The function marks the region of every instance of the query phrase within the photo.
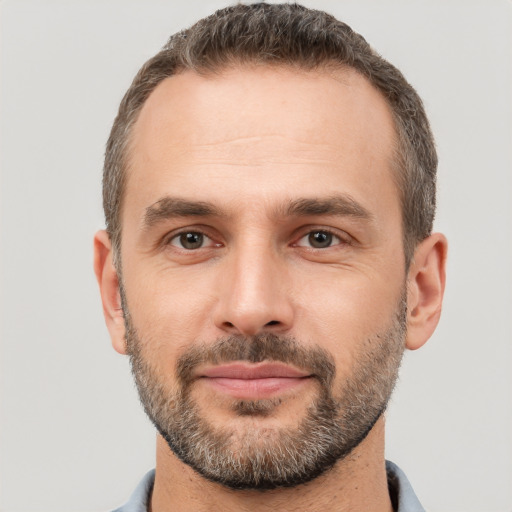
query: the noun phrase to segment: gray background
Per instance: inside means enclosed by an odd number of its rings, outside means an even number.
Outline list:
[[[122,95],[140,65],[158,50],[170,34],[225,4],[220,1],[15,1],[0,2],[1,142],[1,235],[0,511],[53,512],[105,511],[125,501],[142,474],[154,464],[154,432],[139,406],[126,360],[113,351],[103,321],[100,302],[92,270],[92,236],[103,224],[100,200],[100,182],[104,143]],[[445,311],[437,332],[424,349],[407,355],[400,383],[388,415],[387,455],[406,471],[424,505],[432,512],[512,511],[512,277],[511,152],[512,126],[512,3],[508,1],[324,1],[303,3],[328,10],[360,31],[382,54],[402,70],[424,98],[438,143],[440,162],[438,230],[447,233],[450,243]]]

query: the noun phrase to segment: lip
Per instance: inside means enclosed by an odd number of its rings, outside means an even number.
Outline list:
[[[257,364],[235,363],[209,367],[199,372],[199,377],[218,378],[226,378],[247,380],[271,378],[301,378],[311,376],[308,373],[282,363],[266,362]]]
[[[309,381],[312,375],[305,372],[281,363],[270,363],[253,364],[235,363],[206,368],[198,373],[199,379],[217,391],[239,399],[264,399],[280,395],[291,390],[295,390]]]

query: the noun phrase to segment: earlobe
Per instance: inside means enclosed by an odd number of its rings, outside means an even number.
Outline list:
[[[99,286],[105,320],[108,329],[111,337],[112,344],[115,350],[122,354],[126,354],[125,329],[124,318],[121,303],[118,274],[113,263],[113,255],[111,242],[109,236],[105,230],[99,230],[94,237],[94,269]]]
[[[432,335],[439,321],[440,317],[445,286],[445,270],[447,250],[447,241],[443,234],[435,233],[424,240],[417,246],[408,274],[408,291],[407,336],[406,345],[408,349],[413,350],[420,348]]]

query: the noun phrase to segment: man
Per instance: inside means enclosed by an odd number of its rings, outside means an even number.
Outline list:
[[[432,232],[435,203],[436,150],[420,98],[396,68],[379,57],[357,33],[327,14],[294,5],[253,4],[226,8],[173,36],[163,50],[142,67],[122,102],[107,145],[104,176],[104,204],[107,228],[95,237],[95,270],[100,286],[106,320],[115,350],[129,356],[142,404],[158,431],[156,472],[148,473],[122,511],[218,510],[423,511],[403,472],[384,459],[384,412],[393,389],[404,349],[420,348],[438,324],[445,280],[446,239]]]

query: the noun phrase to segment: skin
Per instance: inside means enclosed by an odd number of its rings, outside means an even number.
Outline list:
[[[163,81],[147,100],[134,127],[127,184],[122,211],[122,271],[127,301],[133,322],[159,375],[173,388],[175,362],[187,347],[198,341],[210,342],[230,334],[251,335],[266,331],[293,336],[302,342],[318,344],[333,356],[337,367],[335,385],[349,374],[361,344],[389,326],[406,282],[408,303],[406,348],[417,349],[429,338],[438,323],[445,281],[446,239],[435,233],[418,245],[407,275],[403,253],[401,207],[391,168],[395,133],[390,109],[381,94],[354,71],[299,71],[285,68],[243,67],[204,77],[188,71]],[[177,459],[159,435],[157,442],[157,474],[152,500],[152,512],[171,510],[352,510],[391,511],[384,465],[384,418],[380,419],[367,437],[350,455],[322,476],[300,487],[264,492],[231,490],[207,481]],[[216,426],[228,425],[244,430],[296,426],[317,389],[312,381],[278,392],[283,403],[267,417],[236,416],[228,405],[229,397],[201,381],[192,392],[206,419]],[[95,268],[101,291],[105,317],[115,350],[126,354],[124,323],[120,307],[118,274],[112,263],[112,249],[108,236],[103,230],[95,236]],[[285,211],[290,202],[302,199],[324,200],[335,196],[356,202],[366,214],[362,216],[339,212],[304,215]],[[148,220],[147,210],[154,211],[165,197],[195,202],[210,202],[217,214],[160,217]],[[207,236],[206,245],[196,250],[181,249],[177,235],[183,231],[204,232]],[[313,248],[307,235],[316,229],[333,233],[332,246]]]

